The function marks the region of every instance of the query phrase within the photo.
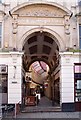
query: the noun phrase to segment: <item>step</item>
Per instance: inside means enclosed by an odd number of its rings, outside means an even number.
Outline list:
[[[60,113],[61,109],[60,107],[38,107],[34,106],[36,107],[25,107],[23,111],[22,109],[22,113],[28,113],[41,112],[54,112],[59,111]]]
[[[34,113],[21,113],[16,117],[21,118],[37,118],[35,119],[40,118],[79,118],[80,117],[79,112],[38,112]]]
[[[36,113],[22,113],[18,114],[16,120],[80,120],[81,116],[81,113],[77,112],[40,112]],[[11,119],[9,116],[8,118],[4,118],[1,120],[15,120],[15,119],[11,117]]]
[[[21,118],[15,118],[17,119],[9,118],[5,118],[0,120],[81,120],[78,118],[62,118],[64,119],[60,118],[59,119],[57,118],[23,118],[25,119]]]

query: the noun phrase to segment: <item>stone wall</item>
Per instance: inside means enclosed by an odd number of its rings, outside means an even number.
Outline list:
[[[21,90],[22,82],[22,61],[21,56],[22,58],[22,53],[16,52],[18,53],[14,52],[12,53],[10,52],[8,53],[0,53],[0,65],[3,64],[8,65],[8,104],[12,104],[20,102],[22,99],[22,88]]]
[[[60,90],[62,99],[61,102],[64,103],[74,103],[74,63],[79,63],[80,61],[79,60],[81,59],[79,59],[81,56],[79,53],[65,52],[64,53],[60,53],[61,57],[61,74],[60,78],[61,82],[61,90]]]

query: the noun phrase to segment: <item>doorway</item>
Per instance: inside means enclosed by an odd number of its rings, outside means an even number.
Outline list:
[[[41,105],[42,107],[41,100],[42,102],[44,107],[45,101],[48,100],[50,105],[51,102],[51,106],[52,106],[54,102],[59,104],[60,106],[60,92],[59,87],[60,89],[60,83],[59,85],[60,78],[59,73],[57,79],[54,78],[56,70],[56,68],[58,73],[60,61],[59,56],[59,47],[57,43],[55,42],[56,40],[56,38],[52,35],[50,33],[44,32],[35,32],[26,38],[25,41],[26,41],[23,47],[24,52],[23,59],[23,67],[25,71],[25,78],[23,84],[24,82],[24,104],[30,106],[37,105]],[[55,94],[59,93],[58,94],[58,95]]]

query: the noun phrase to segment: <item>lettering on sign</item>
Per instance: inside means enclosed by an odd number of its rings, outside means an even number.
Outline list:
[[[17,58],[13,58],[13,64],[16,64],[17,62]]]
[[[66,59],[66,63],[70,63],[70,58],[66,58],[65,61]]]
[[[34,18],[36,17],[29,18],[31,17],[23,18],[24,17],[18,19],[18,25],[64,25],[64,19],[62,18]]]

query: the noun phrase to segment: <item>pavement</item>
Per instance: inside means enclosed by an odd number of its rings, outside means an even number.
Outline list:
[[[33,113],[20,113],[16,116],[7,116],[2,119],[3,120],[16,120],[14,119],[19,120],[81,120],[81,112],[33,112],[35,113],[31,112]]]
[[[79,119],[80,117],[80,113],[78,112],[40,112],[36,113],[19,113],[21,114],[17,115],[17,118],[38,118],[45,119],[43,118],[47,119],[50,118],[48,119],[53,118],[51,119],[58,118],[63,118],[61,119],[65,118],[72,119],[76,119],[74,118]]]
[[[13,116],[9,115],[3,118],[2,120],[15,120],[13,119],[20,120],[81,120],[81,112],[63,112],[59,109],[61,108],[57,106],[56,107],[52,106],[52,104],[50,100],[45,97],[43,97],[39,103],[38,106],[26,106],[23,111],[18,114],[17,116]]]

